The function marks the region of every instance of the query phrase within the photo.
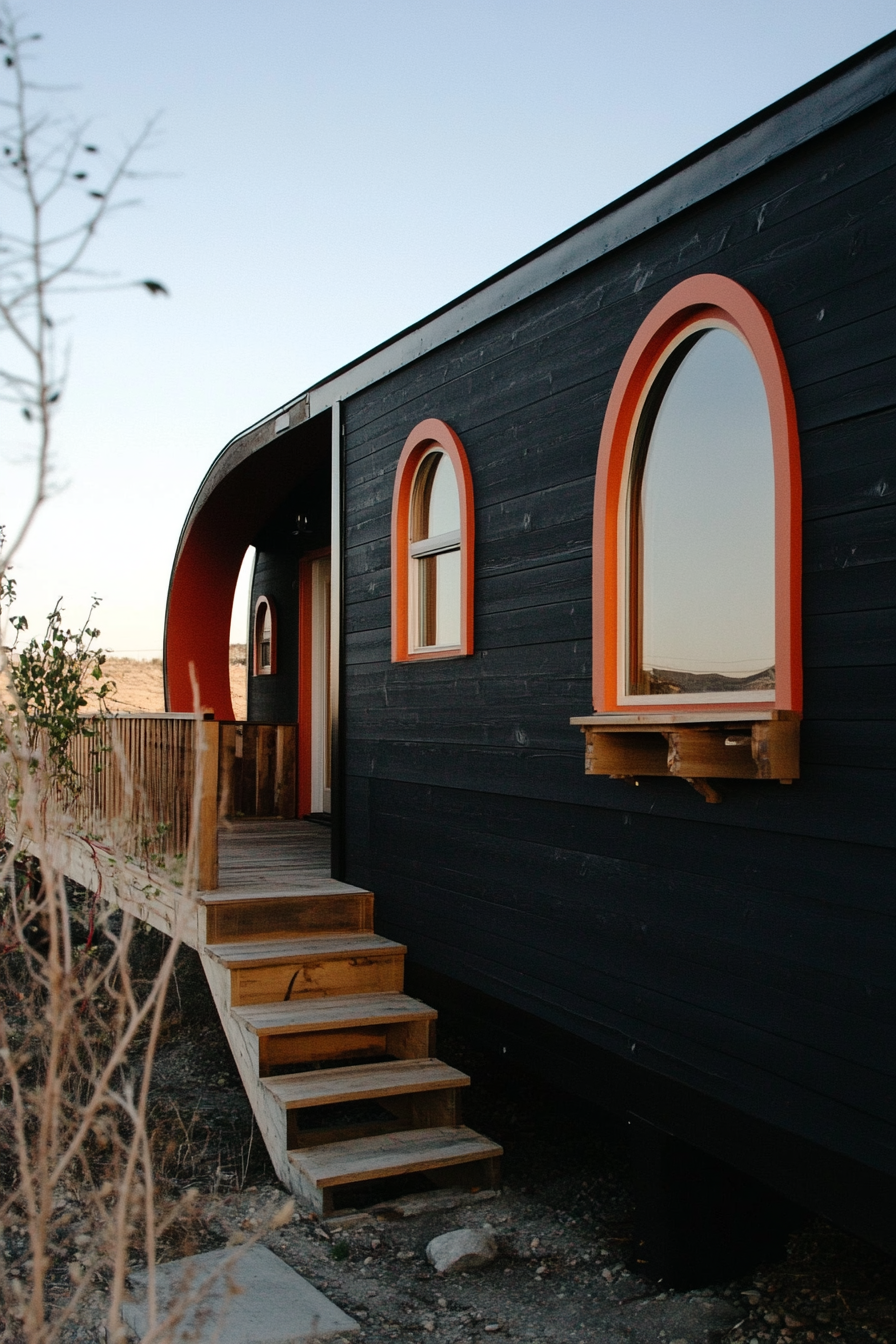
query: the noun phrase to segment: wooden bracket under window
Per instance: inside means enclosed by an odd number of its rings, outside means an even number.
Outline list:
[[[791,711],[755,711],[751,712],[654,715],[617,713],[573,718],[570,723],[581,727],[586,739],[585,772],[638,783],[639,777],[672,775],[684,779],[710,803],[720,802],[722,797],[709,781],[729,778],[778,781],[787,785],[799,777],[799,747],[800,715]]]

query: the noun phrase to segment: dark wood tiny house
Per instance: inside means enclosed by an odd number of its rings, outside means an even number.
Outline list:
[[[218,718],[231,719],[226,656],[231,597],[245,547],[257,546],[251,612],[262,596],[276,608],[276,670],[249,677],[249,721],[297,726],[298,814],[332,818],[332,876],[376,892],[379,930],[406,945],[421,989],[475,1019],[482,1034],[565,1087],[631,1119],[639,1162],[661,1185],[677,1162],[755,1182],[895,1250],[893,923],[896,875],[896,39],[892,35],[775,105],[308,391],[227,445],[202,486],[181,535],[169,596],[165,669],[170,710],[190,709],[189,662]],[[623,586],[594,586],[606,567],[594,507],[609,406],[640,331],[678,285],[707,279],[753,300],[779,359],[782,433],[790,434],[786,502],[776,475],[777,634],[769,675],[758,658],[751,691],[688,691],[686,678],[626,683],[625,657],[606,647],[607,601],[638,602]],[[416,451],[444,451],[439,423],[463,448],[454,465],[460,499],[469,485],[472,515],[395,536],[404,467]],[[420,657],[395,657],[396,543],[408,565],[444,566],[445,605],[413,634]],[[688,300],[651,359],[701,327],[739,331],[737,314],[710,300]],[[620,701],[605,705],[591,693],[599,665],[620,676]],[[472,647],[463,624],[466,574],[471,574]],[[689,1277],[665,1259],[657,1272]]]

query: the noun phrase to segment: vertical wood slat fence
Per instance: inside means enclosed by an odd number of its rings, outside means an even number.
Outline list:
[[[71,809],[77,825],[92,834],[111,839],[128,857],[140,862],[175,865],[187,852],[193,818],[196,764],[201,755],[202,767],[196,851],[198,888],[211,891],[217,887],[217,835],[219,820],[226,816],[292,817],[296,815],[296,725],[240,724],[197,719],[192,715],[148,714],[96,717],[91,725],[95,736],[74,738],[69,755],[84,784]]]

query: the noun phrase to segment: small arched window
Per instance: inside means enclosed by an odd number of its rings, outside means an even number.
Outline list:
[[[257,599],[255,610],[253,640],[253,670],[255,675],[273,675],[276,671],[276,615],[273,603],[267,596],[262,596]]]
[[[800,490],[795,412],[785,365],[769,316],[750,293],[725,277],[706,275],[677,285],[646,318],[626,355],[611,396],[601,441],[595,503],[595,708],[600,712],[731,706],[799,710],[801,697],[799,604]]]
[[[460,440],[444,422],[429,419],[416,427],[406,441],[398,465],[393,496],[392,533],[392,661],[456,656],[472,653],[473,515],[472,489],[466,456]]]

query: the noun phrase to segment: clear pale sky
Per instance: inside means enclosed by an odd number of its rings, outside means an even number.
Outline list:
[[[137,134],[147,116],[162,111],[161,132],[142,162],[141,204],[111,220],[92,257],[94,267],[128,278],[157,277],[170,286],[171,299],[153,299],[135,290],[69,300],[73,368],[56,440],[58,493],[45,509],[17,568],[21,607],[35,623],[61,594],[74,621],[94,591],[104,598],[98,618],[105,646],[142,657],[160,653],[167,580],[182,519],[209,463],[230,437],[322,376],[440,305],[739,121],[889,31],[896,23],[893,1],[743,0],[385,0],[77,0],[37,0],[21,9],[44,38],[36,73],[48,83],[71,86],[65,100],[76,113],[94,117],[91,135],[104,151]],[[14,523],[28,479],[21,428],[6,420],[0,450],[0,520]]]

